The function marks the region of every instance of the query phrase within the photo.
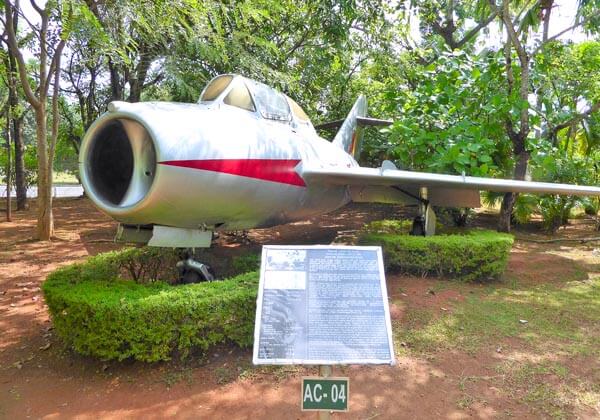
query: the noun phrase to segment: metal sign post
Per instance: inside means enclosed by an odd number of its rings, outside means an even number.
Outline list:
[[[319,367],[319,373],[320,377],[324,378],[328,378],[332,376],[332,367],[328,365],[322,365],[320,366]],[[330,411],[325,411],[321,410],[318,414],[320,420],[329,420],[331,416],[330,415]],[[346,402],[345,407],[347,410],[347,398],[345,398]],[[303,410],[304,408],[304,403],[303,405]]]
[[[332,365],[355,364],[394,364],[394,354],[387,294],[381,247],[352,247],[336,245],[332,246],[263,246],[261,272],[257,304],[253,358],[254,364],[284,365],[289,364],[318,365],[321,378],[304,378],[302,388],[302,410],[325,410],[323,415],[328,415],[330,411],[348,411],[349,378],[331,378]]]
[[[332,367],[328,365],[323,365],[319,366],[319,375],[324,378],[328,378],[333,375],[332,374]],[[318,416],[319,420],[330,420],[331,416],[330,411],[326,410],[321,410],[318,412]],[[345,399],[346,401],[345,407],[347,410],[347,399]],[[302,407],[304,410],[304,400],[303,403],[303,407]]]

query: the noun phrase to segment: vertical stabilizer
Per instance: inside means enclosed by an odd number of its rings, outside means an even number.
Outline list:
[[[333,140],[333,144],[335,144],[356,158],[360,152],[360,145],[362,138],[362,127],[359,127],[357,123],[357,117],[366,117],[367,109],[367,103],[365,95],[360,95],[353,106]]]

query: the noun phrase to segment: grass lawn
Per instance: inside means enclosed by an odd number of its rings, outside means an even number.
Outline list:
[[[70,173],[64,172],[54,172],[53,175],[53,182],[59,184],[79,184],[79,182],[75,175]]]
[[[401,355],[434,358],[445,352],[465,353],[478,357],[486,348],[504,356],[495,362],[493,376],[465,376],[459,383],[463,396],[456,404],[462,409],[477,401],[478,388],[484,380],[487,385],[496,387],[503,393],[533,407],[537,413],[558,418],[571,417],[574,407],[598,408],[600,401],[600,278],[569,281],[562,284],[521,285],[517,280],[498,285],[477,288],[467,285],[440,283],[439,290],[449,287],[460,292],[466,298],[440,314],[438,308],[407,307],[405,317],[394,325],[396,347]]]

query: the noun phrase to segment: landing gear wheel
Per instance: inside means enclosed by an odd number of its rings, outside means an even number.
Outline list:
[[[415,236],[425,236],[425,218],[422,216],[418,216],[414,218],[412,228],[410,234],[410,235]]]
[[[185,271],[182,275],[180,272],[180,279],[179,283],[182,284],[188,284],[199,283],[205,280],[197,273],[197,272],[189,270],[185,270]]]

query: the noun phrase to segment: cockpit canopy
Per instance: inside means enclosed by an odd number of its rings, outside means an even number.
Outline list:
[[[300,123],[309,124],[310,120],[307,115],[299,105],[289,97],[262,83],[237,75],[226,74],[218,76],[211,80],[205,88],[200,97],[199,103],[212,103],[216,101],[221,101],[226,104],[252,112],[258,112],[263,118],[273,120],[284,122],[288,122],[292,120],[292,114],[296,121]]]

